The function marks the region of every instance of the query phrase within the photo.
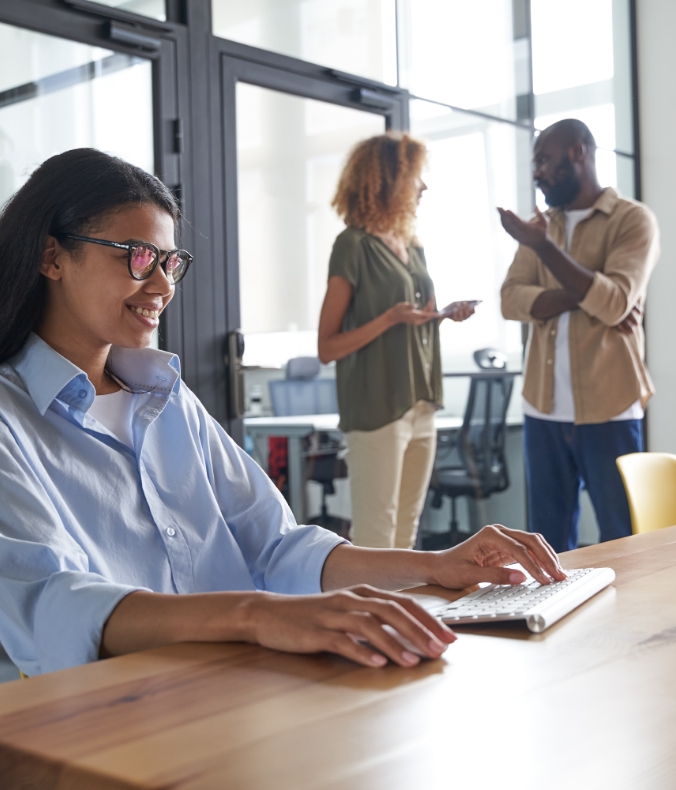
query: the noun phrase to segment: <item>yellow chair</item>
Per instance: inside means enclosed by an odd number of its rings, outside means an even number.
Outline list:
[[[638,534],[676,525],[676,454],[656,453],[632,453],[617,458],[616,462],[624,484],[629,504],[633,533]]]

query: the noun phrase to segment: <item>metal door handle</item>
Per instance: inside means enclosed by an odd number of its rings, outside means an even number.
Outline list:
[[[226,339],[226,351],[224,359],[226,367],[228,403],[228,415],[230,419],[241,419],[245,411],[244,384],[244,377],[242,361],[245,345],[243,334],[238,329],[228,333]]]

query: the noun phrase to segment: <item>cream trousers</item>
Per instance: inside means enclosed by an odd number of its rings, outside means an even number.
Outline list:
[[[423,508],[434,461],[436,445],[435,406],[427,401],[419,401],[399,419],[373,431],[350,431],[346,433],[347,449],[346,461],[348,466],[352,507],[352,526],[351,539],[354,545],[383,548],[412,548],[415,542],[420,515]]]

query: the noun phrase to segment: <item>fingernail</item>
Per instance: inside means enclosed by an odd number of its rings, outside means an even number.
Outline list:
[[[387,662],[386,657],[380,654],[372,654],[370,659],[372,664],[380,667],[384,666]]]
[[[402,652],[402,659],[405,663],[413,665],[419,663],[420,658],[416,655],[406,650]]]
[[[523,580],[523,576],[519,571],[514,571],[509,573],[508,580],[510,584],[520,584]]]
[[[431,639],[428,644],[428,648],[433,654],[440,655],[443,653],[446,648],[446,646],[442,643],[435,639]]]

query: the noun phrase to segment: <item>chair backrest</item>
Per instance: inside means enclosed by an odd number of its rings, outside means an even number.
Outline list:
[[[338,412],[336,385],[335,379],[329,378],[316,378],[309,380],[299,380],[287,379],[270,381],[269,385],[273,414],[277,416],[297,416],[315,414],[332,414]]]
[[[617,458],[616,462],[624,483],[630,510],[633,533],[642,533],[676,525],[676,455],[665,453],[633,453]]]
[[[286,367],[286,378],[294,380],[308,380],[313,379],[318,376],[321,368],[321,363],[318,357],[297,357],[288,360]]]
[[[513,386],[514,374],[505,374],[485,373],[472,376],[467,404],[458,443],[458,449],[464,465],[468,473],[477,480],[480,494],[484,496],[504,490],[510,485],[504,450],[506,427],[506,417]]]
[[[490,348],[485,348],[474,351],[472,356],[480,369],[498,369],[502,370],[506,369],[507,361],[507,357],[503,352]]]

